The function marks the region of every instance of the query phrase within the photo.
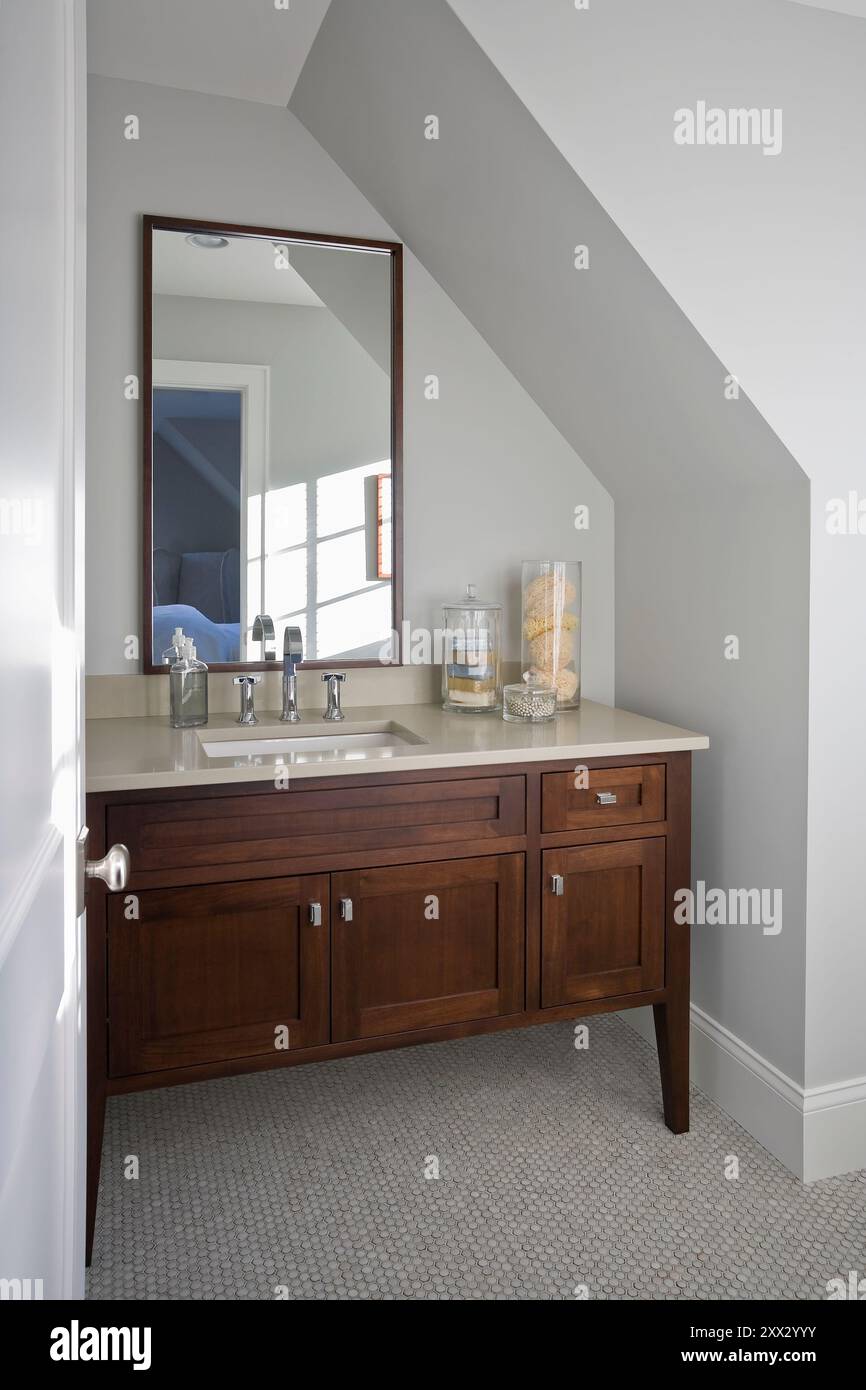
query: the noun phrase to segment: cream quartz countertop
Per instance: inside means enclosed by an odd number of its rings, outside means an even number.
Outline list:
[[[280,775],[291,783],[301,779],[478,766],[560,759],[584,759],[704,749],[710,745],[707,736],[586,700],[579,709],[560,713],[552,722],[536,725],[506,722],[498,715],[472,715],[448,712],[434,704],[384,705],[345,709],[345,720],[336,725],[323,722],[320,710],[301,710],[301,724],[283,724],[273,711],[259,710],[259,723],[253,728],[241,728],[232,715],[214,713],[205,729],[173,730],[162,717],[101,718],[86,721],[86,789],[90,793],[272,781]],[[353,733],[395,732],[412,741],[389,746],[342,749],[338,754],[291,751],[291,738],[341,736]],[[224,740],[281,739],[289,751],[209,757],[202,744]]]

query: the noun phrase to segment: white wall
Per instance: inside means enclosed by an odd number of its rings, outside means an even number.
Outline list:
[[[124,673],[136,669],[124,660],[123,640],[140,627],[140,407],[123,399],[123,377],[140,369],[140,214],[151,212],[392,239],[391,229],[291,114],[278,108],[92,76],[89,121],[88,519],[88,674]],[[583,653],[585,695],[610,702],[613,689],[613,506],[609,496],[462,314],[409,252],[405,259],[405,609],[415,626],[440,622],[439,605],[473,581],[487,594],[517,599],[522,558],[583,558],[585,585]],[[515,601],[509,611],[507,654],[519,655],[519,610]],[[580,501],[592,506],[592,531],[575,533],[571,518]],[[123,139],[123,118],[138,114],[142,137],[136,142]],[[432,373],[440,377],[440,400],[425,400],[424,378]]]
[[[860,868],[866,835],[866,803],[862,797],[866,654],[860,611],[866,587],[866,536],[829,537],[825,528],[825,502],[853,490],[866,499],[866,270],[866,184],[862,154],[866,135],[866,22],[789,0],[607,0],[581,12],[550,0],[449,0],[544,129],[727,366],[812,480],[805,1082],[808,1088],[866,1075],[866,953]],[[703,99],[716,105],[782,108],[783,147],[775,158],[743,147],[678,147],[672,139],[674,111]],[[770,1013],[802,1005],[782,990],[767,1004]]]

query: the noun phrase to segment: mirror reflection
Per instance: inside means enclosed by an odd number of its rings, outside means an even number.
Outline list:
[[[177,627],[194,639],[199,657],[210,665],[281,659],[285,627],[300,628],[305,661],[378,661],[393,629],[392,425],[392,253],[298,240],[154,228],[152,247],[152,653],[157,666]]]

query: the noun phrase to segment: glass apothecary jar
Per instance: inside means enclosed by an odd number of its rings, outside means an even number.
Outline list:
[[[443,706],[446,710],[474,714],[494,712],[501,709],[501,627],[502,605],[477,599],[474,585],[469,584],[464,599],[443,605],[443,675],[442,684]]]
[[[578,707],[580,698],[581,561],[526,561],[522,567],[522,666],[536,683],[555,687],[557,710]]]
[[[522,682],[505,685],[503,692],[503,703],[502,718],[508,722],[537,723],[550,721],[555,717],[557,706],[556,691],[552,685],[537,682],[527,671]]]

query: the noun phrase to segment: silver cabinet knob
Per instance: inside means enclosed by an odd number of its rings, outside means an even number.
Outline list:
[[[596,794],[597,804],[604,805],[613,805],[617,804],[617,795],[610,792],[600,792]]]
[[[310,902],[308,906],[308,918],[310,925],[317,926],[322,926],[322,906],[320,902]]]
[[[550,881],[551,892],[556,896],[564,896],[564,877],[560,874],[551,874]]]
[[[345,897],[339,900],[339,914],[342,920],[350,923],[353,919],[353,903],[351,898]]]
[[[123,844],[114,844],[102,859],[85,861],[84,870],[86,877],[101,879],[112,893],[122,891],[128,884],[131,868],[131,859],[129,849]]]

